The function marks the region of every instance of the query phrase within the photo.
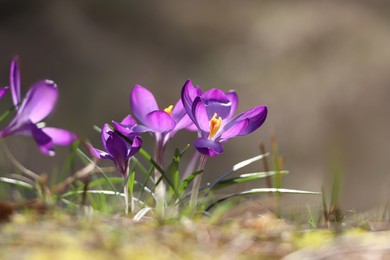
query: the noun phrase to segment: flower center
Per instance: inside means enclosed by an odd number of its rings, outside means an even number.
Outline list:
[[[170,115],[172,115],[172,113],[173,105],[172,105],[168,106],[168,107],[163,110]]]
[[[210,130],[209,135],[209,139],[211,139],[215,136],[218,131],[221,125],[222,119],[223,118],[219,117],[217,119],[217,113],[214,113],[213,117],[212,118],[209,122]]]

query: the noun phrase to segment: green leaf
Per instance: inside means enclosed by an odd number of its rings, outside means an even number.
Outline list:
[[[180,153],[179,149],[176,148],[173,156],[172,161],[168,166],[165,172],[166,172],[167,176],[171,181],[173,185],[173,187],[170,187],[170,192],[172,193],[176,192],[177,193],[179,185],[179,165],[181,158],[182,154]]]
[[[141,191],[138,197],[139,200],[141,200],[142,196],[144,191],[150,191],[149,194],[154,196],[153,191],[150,190],[147,186],[148,180],[151,179],[151,176],[154,168],[152,167],[151,167],[148,172],[148,174],[147,174],[144,182],[141,186]],[[153,183],[155,182],[152,179]]]
[[[16,107],[14,106],[12,106],[12,107],[5,111],[0,117],[0,122],[4,120],[10,113],[14,111]]]
[[[198,170],[200,171],[196,171],[190,174],[187,178],[183,180],[178,188],[178,193],[181,194],[188,186],[194,179],[195,177],[203,172],[203,170]]]

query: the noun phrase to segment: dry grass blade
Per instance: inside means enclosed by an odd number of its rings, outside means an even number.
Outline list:
[[[53,193],[58,193],[62,192],[66,189],[73,183],[77,180],[81,180],[89,176],[94,173],[94,170],[96,166],[95,162],[96,161],[92,162],[80,170],[75,173],[74,175],[67,178],[61,183],[57,184],[53,189]]]
[[[34,181],[33,181],[30,179],[22,175],[13,173],[11,174],[9,174],[8,177],[16,180],[20,180],[21,181],[29,184],[33,186],[35,184]]]
[[[30,177],[34,180],[36,181],[39,179],[39,175],[30,170],[26,168],[20,163],[16,160],[16,158],[12,155],[7,146],[3,143],[3,148],[7,157],[21,172]]]

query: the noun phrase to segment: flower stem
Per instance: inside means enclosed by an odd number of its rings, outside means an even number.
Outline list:
[[[165,184],[162,179],[157,186],[155,188],[156,202],[156,206],[157,210],[161,212],[164,215],[165,196],[166,190]],[[155,158],[156,162],[162,169],[163,167],[163,155],[164,151],[163,136],[158,136],[156,137]],[[156,184],[162,176],[160,172],[156,169],[155,168],[154,178]]]
[[[197,204],[198,195],[201,182],[203,173],[201,173],[197,175],[194,180],[193,183],[190,200],[190,206],[196,208]],[[206,156],[202,154],[200,158],[200,162],[199,165],[198,170],[203,170],[206,162],[207,157]]]
[[[124,181],[124,193],[125,209],[125,214],[128,215],[129,201],[128,202],[129,198],[129,191],[128,193],[129,187],[129,178],[125,178]]]
[[[192,172],[194,172],[197,161],[199,160],[200,155],[201,154],[197,151],[196,150],[191,159],[191,160],[186,168],[186,169],[182,177],[182,180],[186,179]]]

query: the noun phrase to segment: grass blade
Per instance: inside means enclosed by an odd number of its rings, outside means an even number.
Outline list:
[[[223,179],[229,175],[246,166],[251,164],[252,163],[262,159],[268,156],[270,154],[268,153],[260,155],[248,159],[243,161],[236,164],[228,171],[223,174],[214,181],[209,187],[210,189],[218,183]]]
[[[84,153],[78,148],[76,149],[77,153],[82,160],[87,164],[93,163],[93,161]],[[96,165],[95,166],[97,170],[101,173],[103,177],[107,182],[110,186],[114,192],[117,192],[113,184],[112,184],[107,176],[101,168]]]
[[[11,184],[20,187],[32,190],[34,189],[34,186],[28,183],[19,180],[11,179],[13,178],[0,177],[0,180],[1,182]]]
[[[178,188],[178,191],[180,195],[188,186],[194,179],[195,177],[203,172],[203,170],[198,170],[200,171],[196,171],[190,174],[187,178],[183,180]]]
[[[227,180],[222,180],[214,185],[215,186],[211,188],[214,190],[220,189],[228,186],[233,185],[240,183],[244,183],[262,179],[265,178],[278,174],[285,175],[289,173],[288,171],[269,171],[267,172],[258,172],[252,173],[242,174],[235,178],[225,179]]]
[[[291,189],[279,188],[281,189],[275,188],[255,188],[257,189],[253,189],[237,193],[235,193],[231,194],[219,199],[215,202],[209,205],[206,209],[206,211],[210,210],[211,208],[224,201],[231,198],[239,196],[253,195],[258,194],[270,193],[287,194],[292,194],[313,195],[321,195],[321,192],[306,191],[300,190]]]

